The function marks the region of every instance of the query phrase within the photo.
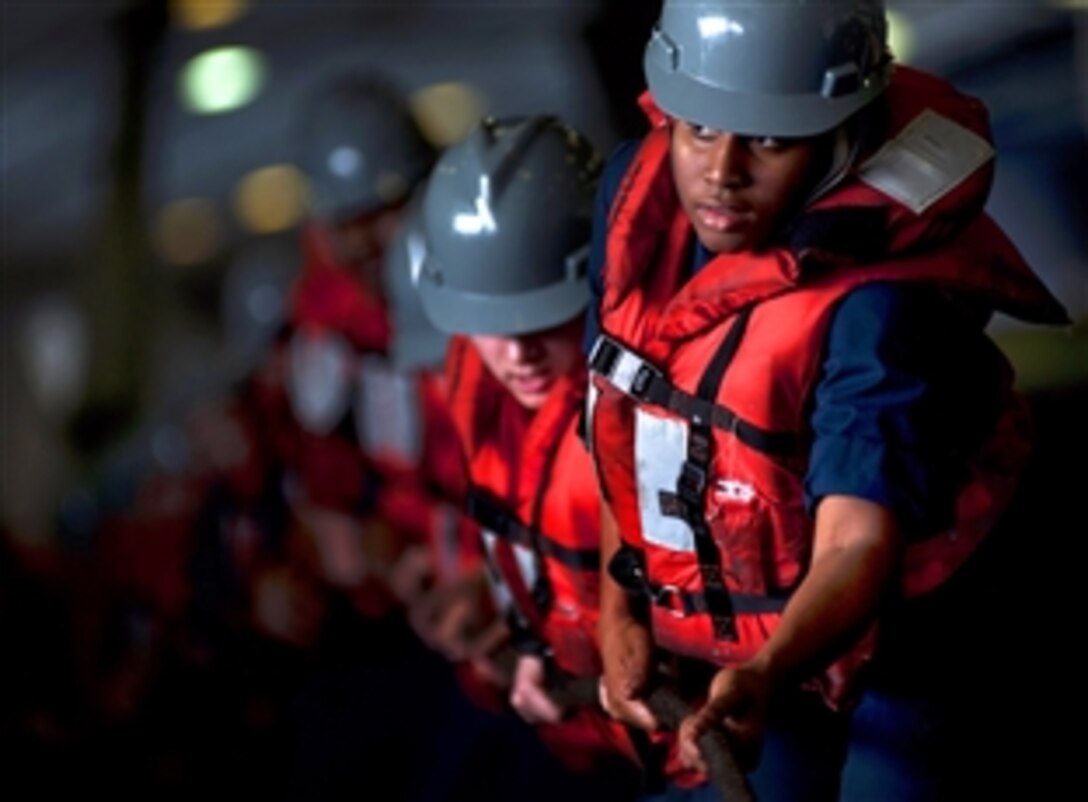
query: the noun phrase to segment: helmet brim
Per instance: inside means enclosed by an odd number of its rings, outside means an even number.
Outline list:
[[[519,294],[485,295],[444,288],[424,275],[420,277],[419,293],[424,310],[435,327],[450,334],[513,336],[546,330],[570,321],[585,309],[589,298],[588,282],[583,279],[562,282]]]
[[[815,136],[831,131],[879,95],[884,90],[885,82],[877,80],[849,95],[833,98],[810,94],[780,95],[743,93],[710,85],[663,66],[648,49],[644,63],[644,70],[649,92],[660,109],[673,118],[744,136],[766,136],[786,138],[799,138]]]

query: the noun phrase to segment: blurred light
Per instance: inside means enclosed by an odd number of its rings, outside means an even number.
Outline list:
[[[300,170],[290,165],[271,165],[253,171],[239,181],[234,191],[233,202],[235,215],[246,228],[255,233],[274,233],[291,228],[298,224],[307,211],[307,180]]]
[[[214,203],[207,198],[188,198],[175,201],[161,210],[153,230],[153,244],[160,257],[167,263],[178,266],[196,265],[211,259],[222,245],[223,233],[220,217]]]
[[[333,174],[341,178],[347,178],[357,173],[362,167],[364,160],[362,153],[356,148],[344,145],[334,149],[328,156],[328,167]]]
[[[1033,327],[993,333],[994,339],[1012,363],[1016,373],[1017,386],[1023,391],[1028,392],[1082,386],[1088,383],[1088,319],[1080,319],[1072,327],[1052,328]]]
[[[59,297],[44,299],[31,307],[23,321],[19,335],[19,345],[32,396],[48,417],[57,418],[72,413],[82,398],[86,385],[89,362],[89,329],[79,309],[73,301]]]
[[[244,14],[249,6],[248,0],[170,0],[170,11],[176,25],[181,28],[194,31],[211,29],[229,24]]]
[[[462,140],[484,115],[486,106],[485,100],[479,91],[464,83],[439,83],[417,90],[410,99],[411,106],[424,134],[435,147],[443,148]]]
[[[915,32],[913,26],[906,16],[897,11],[888,9],[886,13],[888,28],[888,41],[889,47],[896,61],[900,63],[908,64],[915,54]]]
[[[251,102],[259,93],[265,81],[266,65],[263,56],[255,49],[239,46],[213,48],[193,57],[182,69],[180,79],[180,90],[183,102],[188,109],[199,114],[213,114],[234,110]]]

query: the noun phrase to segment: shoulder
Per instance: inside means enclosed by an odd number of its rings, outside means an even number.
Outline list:
[[[859,496],[889,507],[916,532],[934,532],[951,521],[963,457],[972,451],[991,428],[998,414],[1007,375],[1003,357],[985,331],[982,318],[934,285],[908,282],[881,282],[861,286],[845,296],[838,305],[828,331],[822,367],[810,419],[814,438],[805,491],[810,510],[819,497],[831,494]]]
[[[839,303],[834,318],[837,325],[851,325],[864,326],[875,331],[890,327],[904,326],[915,322],[914,316],[921,311],[935,311],[939,305],[940,297],[935,287],[902,282],[875,282],[862,285],[846,294]]]
[[[623,140],[611,151],[602,170],[593,212],[593,219],[588,266],[588,284],[590,292],[590,302],[587,309],[584,349],[586,354],[590,352],[599,332],[599,324],[597,307],[603,291],[601,275],[606,252],[607,224],[610,208],[622,181],[641,144],[639,139]]]
[[[857,288],[846,295],[839,303],[832,318],[827,347],[833,352],[869,353],[877,357],[897,361],[905,367],[912,364],[924,373],[930,374],[942,364],[965,358],[965,354],[992,347],[984,331],[986,318],[976,310],[957,302],[936,285],[914,282],[874,282]],[[936,364],[925,365],[935,358]]]

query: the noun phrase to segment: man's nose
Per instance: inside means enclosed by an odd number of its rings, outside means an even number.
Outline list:
[[[728,132],[723,132],[717,136],[708,154],[708,160],[704,177],[707,182],[717,187],[733,187],[742,185],[746,182],[748,174],[748,154],[745,138]]]
[[[508,349],[508,355],[510,359],[516,362],[522,362],[531,361],[537,359],[542,352],[541,340],[533,334],[527,334],[525,335],[519,335],[509,338]]]

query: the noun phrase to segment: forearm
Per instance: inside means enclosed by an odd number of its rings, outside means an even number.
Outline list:
[[[634,617],[627,591],[615,581],[609,571],[609,564],[622,545],[618,525],[606,502],[602,502],[600,516],[601,540],[600,607],[599,630],[602,638],[618,624]]]
[[[822,501],[817,511],[813,555],[807,575],[792,597],[775,632],[752,662],[752,666],[766,674],[773,687],[802,679],[823,668],[837,656],[874,621],[895,575],[900,555],[900,539],[894,519],[885,508],[861,499],[843,496],[829,496]]]
[[[652,668],[653,645],[649,626],[639,608],[632,604],[632,600],[623,587],[614,580],[608,570],[609,563],[623,545],[617,524],[607,505],[602,503],[601,522],[601,574],[600,613],[598,628],[604,674],[601,686],[601,704],[609,715],[634,726],[652,731],[658,728],[658,722],[640,698],[647,686]]]

